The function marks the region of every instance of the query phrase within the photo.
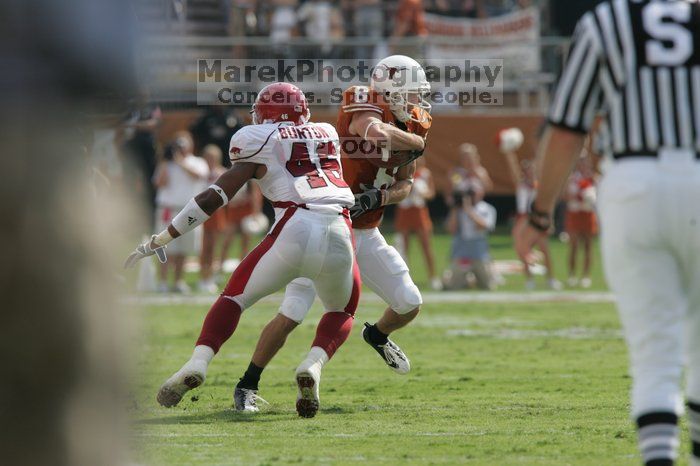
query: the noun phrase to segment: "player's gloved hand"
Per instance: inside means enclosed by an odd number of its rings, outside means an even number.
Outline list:
[[[155,254],[160,262],[164,263],[168,260],[165,251],[165,246],[158,246],[153,241],[157,235],[153,235],[149,240],[140,245],[129,255],[124,264],[124,268],[128,269],[134,267],[138,261],[144,258]]]
[[[350,209],[350,214],[352,219],[356,218],[368,211],[381,207],[382,203],[382,193],[380,189],[361,184],[362,192],[355,195],[355,204]]]

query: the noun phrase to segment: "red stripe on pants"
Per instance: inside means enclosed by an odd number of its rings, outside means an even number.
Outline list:
[[[344,309],[344,311],[352,316],[355,315],[358,305],[361,287],[361,276],[355,255],[353,253],[353,264],[352,268],[353,284],[350,298],[348,303]],[[354,253],[356,250],[355,239],[351,221],[348,215],[344,215],[345,221],[350,231]]]

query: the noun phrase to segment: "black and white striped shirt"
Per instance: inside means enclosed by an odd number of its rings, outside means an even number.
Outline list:
[[[585,133],[590,130],[596,115],[602,110],[610,131],[613,153],[615,157],[634,155],[655,155],[661,148],[690,149],[700,154],[700,2],[688,0],[612,0],[600,4],[581,18],[574,33],[568,59],[558,84],[549,114],[549,122],[554,125]]]

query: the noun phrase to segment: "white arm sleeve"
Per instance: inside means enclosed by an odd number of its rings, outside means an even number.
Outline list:
[[[196,202],[194,199],[191,199],[186,205],[173,219],[171,224],[180,235],[183,235],[205,222],[210,216],[206,214]],[[167,230],[167,229],[157,235],[154,242],[160,246],[163,246],[173,240],[173,238]]]

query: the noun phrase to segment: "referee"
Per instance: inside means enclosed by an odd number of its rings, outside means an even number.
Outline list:
[[[533,243],[550,228],[553,206],[570,173],[596,116],[601,114],[609,128],[614,162],[600,185],[598,206],[602,228],[602,250],[607,279],[616,299],[629,351],[633,381],[631,414],[637,425],[640,451],[645,465],[673,465],[678,453],[678,417],[683,413],[682,372],[687,360],[687,402],[692,450],[691,465],[700,465],[700,3],[688,0],[608,0],[584,15],[577,25],[568,60],[559,82],[548,117],[549,123],[540,151],[540,187],[528,220],[516,235],[516,248],[521,257],[528,260]]]

